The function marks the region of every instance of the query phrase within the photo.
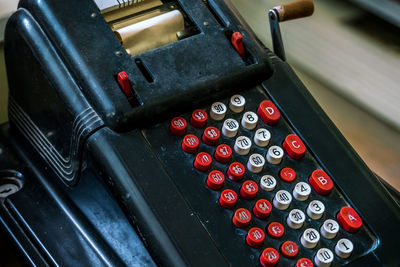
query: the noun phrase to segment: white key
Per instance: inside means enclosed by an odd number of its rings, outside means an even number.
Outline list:
[[[273,176],[269,175],[264,175],[260,180],[260,186],[263,190],[268,191],[273,191],[275,188],[277,184],[276,180]]]
[[[309,217],[316,220],[321,218],[325,210],[325,206],[324,205],[321,201],[317,200],[314,200],[310,202],[307,209],[307,213]]]
[[[302,227],[305,221],[305,215],[302,210],[296,209],[292,209],[294,210],[291,210],[287,218],[287,222],[288,226],[294,229],[298,229]]]
[[[222,129],[222,133],[223,135],[228,137],[232,137],[236,136],[237,133],[239,128],[239,124],[236,120],[229,118],[224,121]]]
[[[311,188],[308,183],[302,182],[300,182],[296,184],[294,188],[293,193],[294,198],[300,201],[304,201],[307,200],[311,192]]]
[[[251,142],[250,138],[249,138],[245,136],[239,136],[236,140],[235,142],[234,149],[238,155],[245,155],[249,153],[251,146],[252,142]]]
[[[339,257],[344,258],[348,258],[351,254],[354,248],[353,244],[349,239],[343,238],[338,241],[335,247],[335,252]]]
[[[339,225],[336,221],[332,219],[327,219],[329,220],[325,220],[320,230],[322,235],[323,236],[328,239],[332,239],[335,237],[339,230]]]
[[[256,145],[262,147],[266,147],[269,143],[271,136],[271,134],[267,129],[263,128],[259,128],[255,133],[253,140]]]
[[[312,228],[307,228],[303,233],[301,240],[302,245],[307,248],[313,248],[318,244],[320,237],[318,231]]]
[[[225,104],[221,102],[216,102],[211,105],[210,114],[211,118],[217,121],[221,120],[224,118],[227,111],[227,108]]]
[[[279,190],[275,195],[274,200],[273,198],[273,203],[276,208],[280,210],[284,210],[288,208],[292,200],[292,196],[291,195],[288,191],[284,190]]]
[[[281,147],[274,145],[275,146],[271,146],[268,150],[268,154],[267,152],[266,158],[268,162],[275,165],[280,164],[280,163],[282,160],[284,153]]]
[[[257,114],[251,111],[249,111],[244,113],[242,118],[241,123],[243,127],[249,130],[252,130],[257,126],[258,118]]]
[[[261,172],[265,164],[265,160],[263,156],[259,154],[255,153],[250,156],[248,162],[247,161],[247,166],[248,170],[254,173],[258,173]]]
[[[244,97],[240,95],[236,94],[238,95],[233,95],[230,100],[229,106],[232,111],[236,113],[239,113],[243,111],[246,102]]]
[[[332,264],[334,257],[332,251],[327,248],[322,248],[318,250],[314,260],[317,266],[322,267],[328,267]]]

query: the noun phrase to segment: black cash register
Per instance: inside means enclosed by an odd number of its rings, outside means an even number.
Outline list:
[[[300,1],[274,8],[268,13],[274,44],[274,53],[261,43],[229,2],[224,0],[104,0],[88,1],[22,0],[18,9],[8,22],[5,35],[5,53],[9,86],[9,123],[0,126],[0,223],[30,264],[36,266],[325,266],[400,266],[397,244],[400,239],[400,209],[395,191],[384,186],[362,161],[315,101],[285,60],[278,22],[312,14],[312,1]]]

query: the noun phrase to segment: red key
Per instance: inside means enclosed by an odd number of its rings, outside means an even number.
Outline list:
[[[200,152],[196,157],[195,159],[194,166],[197,170],[202,171],[207,171],[210,167],[212,162],[212,158],[208,153],[204,152]]]
[[[217,170],[214,170],[209,173],[209,174],[206,182],[208,187],[213,190],[217,190],[223,187],[224,181],[225,178],[223,173],[222,172]]]
[[[344,229],[348,232],[352,233],[356,232],[361,228],[362,224],[362,220],[355,210],[353,208],[349,207],[343,207],[339,212],[337,216],[337,219],[339,223],[342,227]]]
[[[237,227],[240,228],[246,228],[249,224],[251,220],[251,214],[248,210],[243,208],[240,208],[236,210],[232,219],[233,224]]]
[[[128,97],[132,96],[131,84],[130,83],[129,77],[125,71],[121,71],[123,72],[119,72],[117,76],[117,80],[122,90],[126,97]]]
[[[299,159],[303,157],[306,151],[306,148],[304,144],[299,137],[293,134],[289,134],[285,139],[283,143],[283,147],[284,149],[291,158],[295,159]]]
[[[208,145],[216,145],[218,142],[220,135],[220,131],[215,127],[207,127],[204,131],[202,138],[203,142]]]
[[[185,119],[181,117],[176,117],[171,120],[170,128],[170,132],[175,135],[184,135],[186,131],[187,125],[187,123]]]
[[[206,111],[205,111],[201,109],[197,109],[193,111],[191,119],[191,123],[194,127],[199,128],[204,127],[206,124],[207,119],[207,115]]]
[[[248,245],[254,248],[258,248],[258,247],[262,246],[263,243],[265,238],[265,235],[263,230],[257,227],[254,227],[249,230],[247,235],[246,237],[246,241]]]
[[[240,194],[244,199],[251,200],[255,198],[257,194],[258,190],[258,185],[254,181],[248,180],[243,183],[241,188],[240,190]]]
[[[322,170],[315,170],[311,175],[309,179],[310,184],[318,194],[323,195],[328,195],[331,191],[333,187],[333,183],[330,177]]]
[[[217,161],[221,163],[227,163],[231,158],[232,153],[232,149],[227,145],[226,144],[222,144],[217,147],[217,148],[214,156]]]
[[[278,262],[279,258],[279,253],[273,248],[265,248],[260,257],[260,262],[262,266],[267,267],[271,267],[275,266]]]
[[[238,199],[237,195],[234,191],[230,189],[225,189],[227,190],[222,191],[220,197],[219,202],[221,206],[228,209],[232,209],[235,206]]]
[[[245,171],[245,169],[243,165],[241,163],[237,162],[234,162],[230,164],[230,165],[227,172],[228,178],[234,181],[238,181],[242,179],[244,175]]]
[[[291,241],[287,241],[283,243],[280,250],[281,250],[281,254],[285,256],[286,257],[290,258],[294,258],[298,254],[299,250],[297,244]]]
[[[294,170],[290,168],[283,168],[280,172],[279,174],[281,179],[286,182],[292,182],[296,178],[296,174]]]
[[[199,141],[197,137],[195,135],[189,134],[183,138],[182,145],[182,149],[187,153],[193,154],[194,153],[197,151],[199,145]]]
[[[272,210],[272,206],[270,202],[269,201],[264,199],[261,199],[257,201],[253,208],[253,212],[255,216],[261,219],[263,219],[267,218],[270,214]]]
[[[295,267],[313,267],[313,265],[312,261],[306,258],[302,258],[298,260]]]
[[[284,233],[284,229],[283,225],[277,222],[273,222],[269,224],[267,230],[269,235],[274,238],[278,238],[282,237]]]
[[[269,125],[273,125],[277,123],[280,117],[280,113],[276,106],[275,107],[274,103],[268,100],[265,100],[261,102],[258,108],[257,113],[259,115],[263,122]]]

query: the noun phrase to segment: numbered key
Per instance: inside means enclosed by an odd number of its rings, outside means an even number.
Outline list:
[[[328,195],[331,191],[333,187],[333,183],[330,177],[322,170],[315,170],[311,175],[309,179],[310,184],[317,193],[321,195]]]
[[[232,209],[236,205],[238,198],[236,192],[230,189],[225,189],[227,190],[222,191],[219,200],[219,202],[221,206],[227,209]]]
[[[246,241],[248,245],[254,248],[258,248],[258,247],[262,246],[265,238],[265,234],[263,230],[257,227],[255,227],[250,229],[246,237]]]
[[[274,200],[273,198],[273,203],[276,208],[280,210],[284,210],[288,208],[292,200],[292,196],[291,195],[288,191],[284,190],[279,190],[275,195]]]
[[[191,120],[190,120],[192,125],[197,128],[200,128],[205,126],[207,121],[207,115],[206,111],[205,111],[201,109],[197,109],[193,111],[191,118]]]
[[[268,200],[264,199],[259,199],[256,203],[253,208],[253,212],[256,217],[262,219],[267,219],[270,214],[272,210],[272,206],[270,202]]]
[[[314,260],[317,266],[322,267],[329,267],[332,263],[334,259],[334,255],[333,255],[332,251],[327,248],[322,248],[318,250]]]
[[[277,184],[276,180],[273,176],[269,175],[265,175],[261,177],[260,181],[260,185],[263,190],[268,191],[273,191],[275,188]]]
[[[294,188],[293,193],[294,198],[300,201],[304,201],[307,200],[311,192],[311,188],[308,183],[302,182],[300,182],[296,184]]]
[[[301,240],[302,245],[307,248],[313,248],[318,244],[320,237],[318,231],[312,228],[307,228],[303,233]]]
[[[320,219],[322,216],[325,210],[325,206],[324,205],[321,201],[317,200],[314,200],[310,202],[307,208],[307,215],[311,218],[315,220]]]
[[[213,190],[217,190],[223,187],[225,178],[224,174],[220,171],[216,170],[214,170],[209,173],[206,183],[209,188]]]
[[[233,224],[237,227],[240,228],[246,228],[249,224],[251,220],[251,214],[247,209],[243,208],[240,208],[236,210],[232,219]]]
[[[313,267],[313,265],[312,261],[307,258],[300,258],[297,262],[295,266],[296,267]]]
[[[245,169],[243,165],[241,163],[237,162],[234,162],[230,164],[230,165],[227,172],[228,178],[234,181],[238,181],[242,179],[244,175],[245,171]]]
[[[260,128],[256,130],[255,134],[253,139],[255,144],[258,146],[262,147],[266,147],[268,145],[271,138],[271,132],[264,128]]]
[[[321,227],[321,235],[326,238],[329,239],[333,239],[337,234],[339,230],[339,225],[335,220],[329,219],[327,221],[326,219]]]
[[[204,131],[203,135],[202,136],[202,141],[206,144],[211,146],[217,144],[220,136],[220,134],[219,130],[215,127],[207,127]]]
[[[284,153],[281,147],[274,145],[269,148],[266,157],[267,161],[272,164],[276,165],[281,163]]]
[[[267,229],[269,237],[270,235],[273,238],[277,238],[275,239],[282,237],[285,231],[283,225],[277,222],[272,222],[268,225]]]
[[[235,142],[234,149],[237,154],[242,155],[246,155],[249,153],[251,146],[251,141],[248,137],[244,136],[239,136],[236,140]]]
[[[226,144],[222,144],[217,147],[217,148],[214,156],[217,161],[221,163],[227,163],[231,158],[232,153],[232,149],[227,145]]]
[[[171,120],[170,128],[170,132],[175,135],[184,135],[186,131],[187,125],[187,123],[185,119],[181,117],[176,117]]]
[[[181,147],[187,153],[193,154],[196,153],[197,150],[199,145],[199,140],[195,135],[189,134],[183,138],[183,139]]]
[[[257,113],[263,122],[269,125],[275,125],[278,121],[280,117],[280,113],[276,106],[272,102],[268,100],[265,100],[261,102],[258,108]]]
[[[225,115],[227,111],[227,108],[225,104],[221,102],[216,102],[212,104],[210,110],[210,117],[214,120],[219,121],[223,119],[224,119]]]
[[[299,251],[297,244],[291,241],[287,241],[283,243],[281,247],[281,254],[285,256],[285,257],[292,258],[296,257]]]
[[[271,267],[276,266],[279,260],[279,254],[276,249],[272,248],[269,247],[269,248],[264,249],[260,257],[260,262],[262,266],[267,267]]]
[[[258,173],[261,172],[265,164],[265,160],[263,156],[259,154],[255,153],[250,156],[248,162],[247,161],[247,166],[248,170],[254,173]]]
[[[294,210],[291,210],[287,218],[287,223],[290,228],[294,229],[298,229],[302,227],[305,221],[305,215],[301,210],[297,209],[292,209]]]
[[[233,119],[229,118],[224,121],[222,129],[222,133],[223,135],[231,138],[232,137],[236,136],[237,133],[239,128],[239,125],[237,121]]]
[[[362,224],[362,220],[355,210],[353,208],[349,207],[343,207],[339,212],[337,216],[337,219],[340,225],[344,229],[348,232],[352,233],[356,232],[361,228]]]
[[[258,118],[257,114],[253,113],[255,112],[247,111],[249,112],[245,112],[243,115],[241,122],[242,125],[245,129],[252,130],[257,126]]]
[[[290,182],[294,181],[296,177],[296,173],[293,169],[286,167],[287,168],[283,168],[280,172],[279,175],[282,180],[286,182]]]
[[[240,191],[240,195],[243,196],[241,197],[247,200],[251,200],[255,198],[257,194],[258,190],[258,185],[254,181],[248,180],[242,184]]]
[[[343,238],[338,241],[335,247],[335,251],[336,255],[342,258],[348,258],[351,254],[354,248],[353,244],[349,239]]]
[[[230,100],[229,105],[230,109],[235,113],[239,113],[243,111],[246,102],[244,97],[240,95],[236,94],[238,95],[233,95]]]
[[[208,153],[204,152],[201,152],[197,154],[197,155],[194,162],[194,166],[197,170],[202,171],[206,171],[211,167],[212,159],[212,158]]]

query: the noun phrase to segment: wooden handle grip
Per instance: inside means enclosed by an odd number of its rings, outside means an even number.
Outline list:
[[[278,13],[279,21],[286,21],[290,20],[304,17],[313,15],[314,9],[314,5],[312,0],[299,0],[297,1],[296,1],[285,4],[275,7],[274,8],[277,12]]]

